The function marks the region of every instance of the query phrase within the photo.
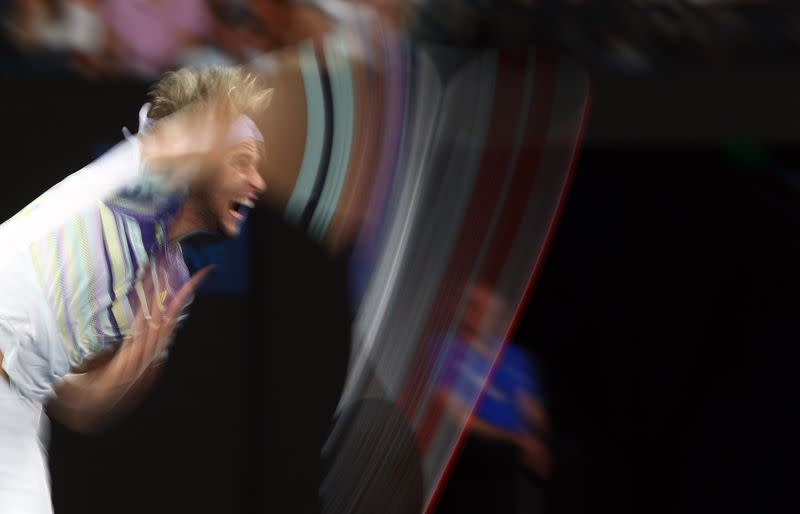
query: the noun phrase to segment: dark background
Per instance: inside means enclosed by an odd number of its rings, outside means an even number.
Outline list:
[[[798,205],[796,140],[800,110],[795,76],[773,74],[741,77],[606,78],[595,84],[592,113],[571,193],[540,279],[519,326],[518,339],[536,353],[542,365],[554,429],[555,475],[549,486],[549,512],[797,512],[797,500],[790,495],[798,456],[796,399],[798,256]],[[313,507],[319,442],[341,386],[349,336],[343,267],[272,212],[258,209],[250,223],[250,290],[234,294],[209,293],[198,296],[189,322],[178,337],[168,369],[156,391],[122,424],[99,437],[78,436],[53,426],[51,456],[56,512],[304,512]],[[4,81],[2,219],[10,216],[60,178],[86,164],[103,145],[119,140],[122,124],[133,129],[147,87],[138,83],[89,83],[40,80]]]

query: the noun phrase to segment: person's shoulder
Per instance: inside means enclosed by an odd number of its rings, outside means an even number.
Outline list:
[[[503,351],[505,355],[508,359],[523,360],[530,360],[530,356],[526,350],[516,343],[512,341],[507,341],[504,346]]]
[[[525,370],[526,373],[533,373],[535,369],[535,361],[532,355],[525,349],[519,345],[509,341],[505,346],[503,352],[503,360],[509,365]]]

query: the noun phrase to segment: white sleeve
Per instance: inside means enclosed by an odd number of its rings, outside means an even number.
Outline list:
[[[0,226],[0,257],[16,252],[3,251],[13,248],[18,249],[49,234],[66,220],[86,209],[95,206],[98,202],[109,198],[123,189],[141,181],[143,171],[141,165],[140,144],[137,138],[132,137],[114,147],[98,159],[54,186],[13,217]]]

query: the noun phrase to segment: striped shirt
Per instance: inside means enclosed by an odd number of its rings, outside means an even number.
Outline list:
[[[178,203],[152,195],[144,195],[135,189],[104,202],[98,200],[95,207],[75,215],[47,237],[33,244],[30,249],[32,261],[56,320],[64,343],[70,352],[72,366],[78,365],[94,354],[113,348],[132,327],[133,321],[140,306],[147,308],[153,295],[145,291],[156,289],[162,303],[189,278],[179,245],[168,246],[166,234],[167,224]]]
[[[149,314],[152,299],[156,297],[162,308],[190,276],[179,244],[167,242],[167,226],[182,203],[182,195],[168,195],[150,176],[139,169],[138,147],[134,141],[128,141],[108,159],[102,158],[41,195],[3,227],[15,234],[12,247],[4,250],[8,265],[0,266],[0,282],[5,296],[0,305],[0,347],[11,382],[23,395],[35,400],[43,400],[62,376],[99,353],[114,349],[131,329],[136,315],[141,310]],[[93,174],[104,179],[110,174],[117,174],[125,187],[105,198],[98,197],[96,192],[86,192],[86,184],[92,183]],[[78,190],[85,196],[60,216],[60,204],[73,200]],[[29,327],[19,320],[30,320]],[[14,295],[24,297],[12,301]]]

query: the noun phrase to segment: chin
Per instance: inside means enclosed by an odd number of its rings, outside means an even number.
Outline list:
[[[237,225],[233,226],[228,223],[222,224],[220,232],[222,236],[228,239],[234,239],[240,235],[241,231],[241,227]]]
[[[239,211],[228,209],[218,216],[218,226],[219,230],[223,236],[230,239],[234,239],[240,235],[243,226],[247,219],[249,212],[249,208],[244,208]]]

